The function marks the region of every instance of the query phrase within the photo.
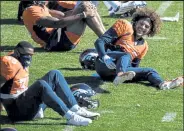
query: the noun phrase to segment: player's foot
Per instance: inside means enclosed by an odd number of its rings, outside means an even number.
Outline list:
[[[95,112],[91,112],[87,110],[84,108],[80,107],[78,111],[74,113],[76,113],[76,114],[87,118],[100,117],[100,114]]]
[[[159,87],[160,87],[160,89],[164,90],[176,88],[177,87],[183,85],[183,77],[178,77],[170,81],[165,81],[162,83],[161,83]]]
[[[135,77],[136,73],[133,71],[130,71],[126,72],[120,75],[117,75],[113,82],[116,86],[117,85],[129,80],[131,80]]]
[[[76,114],[77,113],[73,113],[72,118],[67,121],[67,124],[71,125],[80,126],[86,126],[90,124],[91,122],[92,124],[92,120],[88,118],[85,118]]]

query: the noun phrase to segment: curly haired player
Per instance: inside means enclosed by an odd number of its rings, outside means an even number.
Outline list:
[[[143,9],[139,9],[133,14],[132,23],[131,23],[126,20],[121,19],[117,20],[113,26],[104,33],[101,37],[96,40],[95,45],[97,51],[99,56],[96,61],[95,66],[97,72],[101,77],[102,79],[107,80],[112,80],[116,85],[128,80],[140,81],[141,80],[148,81],[155,86],[159,87],[159,88],[164,90],[173,88],[183,83],[183,77],[177,78],[171,81],[164,81],[159,75],[155,69],[149,68],[144,68],[138,67],[141,60],[146,54],[148,50],[148,46],[147,42],[143,39],[143,35],[144,36],[152,37],[159,32],[161,25],[161,21],[159,15],[154,11],[150,9],[146,8],[141,8]],[[111,52],[105,51],[109,49],[111,50]]]

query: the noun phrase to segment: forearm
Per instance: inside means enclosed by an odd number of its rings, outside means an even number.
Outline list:
[[[71,15],[73,12],[73,10],[71,10],[64,12],[64,13],[66,17]]]
[[[55,10],[49,10],[49,13],[52,14],[50,15],[59,19],[62,19],[65,15],[63,12]]]
[[[105,46],[105,42],[102,40],[104,39],[98,38],[95,43],[96,44],[94,44],[100,58],[102,58],[105,54],[106,56]]]
[[[105,32],[102,36],[97,39],[95,43],[95,47],[98,53],[99,57],[104,57],[102,56],[106,55],[106,47],[110,46],[108,45],[113,45],[118,38],[116,32],[111,28]]]
[[[37,24],[45,27],[56,28],[62,28],[75,23],[77,21],[82,19],[86,17],[84,13],[80,13],[80,14],[70,16],[59,19],[52,17],[45,17],[40,19],[35,23]]]

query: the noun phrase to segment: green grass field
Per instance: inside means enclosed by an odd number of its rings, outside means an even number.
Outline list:
[[[5,111],[1,113],[1,127],[14,127],[19,131],[88,131],[183,131],[183,88],[181,87],[172,90],[162,91],[145,85],[140,83],[126,83],[116,87],[111,82],[104,82],[91,76],[95,71],[86,71],[82,70],[79,62],[78,61],[79,55],[85,48],[94,48],[94,43],[97,37],[88,27],[85,33],[76,49],[68,52],[46,52],[38,47],[29,36],[27,31],[24,26],[17,24],[16,20],[18,4],[18,1],[3,1],[1,4],[1,47],[5,49],[0,55],[4,55],[16,45],[20,40],[26,40],[32,43],[36,48],[32,64],[30,68],[30,85],[36,80],[52,69],[59,69],[64,75],[69,85],[83,82],[90,85],[94,88],[102,88],[109,91],[111,93],[100,93],[95,97],[99,99],[101,104],[99,108],[96,111],[101,113],[101,117],[97,120],[93,121],[93,123],[86,127],[67,127],[65,124],[66,120],[50,109],[47,109],[45,113],[45,118],[36,120],[11,124],[4,120],[3,119],[6,115]],[[163,14],[163,16],[173,17],[178,11],[180,14],[179,22],[163,22],[161,32],[155,37],[167,38],[165,39],[147,39],[149,46],[149,50],[146,56],[141,63],[141,67],[151,67],[156,69],[161,75],[165,79],[169,80],[179,76],[183,75],[183,1],[173,1]],[[108,17],[108,13],[106,8],[101,1],[98,9],[106,29],[107,29],[118,19]],[[176,113],[176,117],[171,122],[162,122],[162,118],[167,113]],[[161,5],[162,1],[148,1],[147,3],[150,8],[156,9]]]

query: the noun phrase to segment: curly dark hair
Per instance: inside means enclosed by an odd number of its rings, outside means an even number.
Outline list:
[[[150,33],[148,34],[149,38],[151,35],[151,37],[158,33],[160,30],[162,22],[161,21],[160,17],[154,10],[146,8],[138,8],[137,10],[136,8],[136,12],[132,15],[133,19],[132,17],[133,28],[135,24],[138,20],[139,20],[143,18],[150,18],[152,26]]]

